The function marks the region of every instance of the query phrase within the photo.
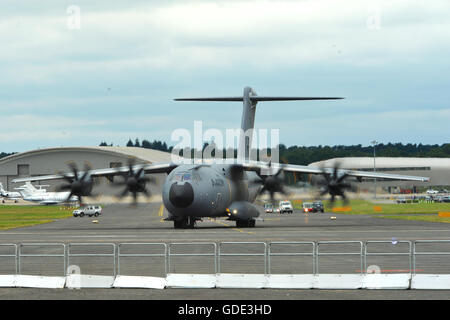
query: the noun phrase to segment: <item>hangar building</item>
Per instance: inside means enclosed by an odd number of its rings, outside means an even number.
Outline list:
[[[12,191],[21,184],[11,182],[14,178],[54,174],[60,172],[70,172],[69,162],[74,162],[80,171],[84,170],[85,163],[87,163],[94,169],[107,168],[111,167],[126,166],[130,158],[134,158],[136,164],[142,163],[169,162],[172,154],[156,150],[133,147],[111,147],[64,147],[39,149],[16,154],[0,159],[0,180],[6,189]],[[100,178],[99,184],[94,187],[94,193],[113,195],[117,195],[123,190],[121,187],[111,186],[110,182],[105,178]],[[166,174],[155,174],[156,181],[156,185],[147,185],[152,194],[160,193],[161,186],[164,181]],[[48,185],[47,191],[54,191],[57,186],[65,184],[65,180],[51,180],[49,181],[35,182],[34,185]]]
[[[431,178],[429,182],[403,181],[386,180],[382,181],[377,179],[377,189],[383,189],[389,192],[397,192],[401,189],[409,189],[413,190],[418,187],[441,187],[450,186],[450,158],[420,158],[398,157],[375,157],[375,164],[376,171],[387,173],[427,177]],[[347,158],[337,158],[311,163],[310,166],[317,166],[334,167],[334,163],[338,163],[340,168],[347,169],[369,171],[374,171],[374,157],[349,157]],[[363,179],[362,183],[356,185],[361,190],[373,190],[374,186],[374,179]]]

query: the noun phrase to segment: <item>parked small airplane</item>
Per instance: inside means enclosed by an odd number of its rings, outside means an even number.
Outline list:
[[[18,202],[18,200],[22,198],[21,194],[18,192],[13,192],[4,190],[4,188],[1,182],[0,183],[0,197],[2,197],[2,203],[5,203],[5,198],[11,200],[15,201],[13,202]]]
[[[24,200],[32,202],[37,202],[41,204],[49,205],[62,203],[67,202],[78,202],[78,196],[70,196],[70,192],[47,192],[46,189],[38,189],[29,182],[27,182],[22,186],[14,189],[19,190],[19,191]]]

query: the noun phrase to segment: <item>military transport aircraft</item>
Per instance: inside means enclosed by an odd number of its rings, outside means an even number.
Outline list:
[[[166,220],[174,221],[174,228],[193,228],[196,222],[203,217],[225,217],[236,222],[237,227],[255,227],[255,220],[259,215],[259,210],[253,203],[259,194],[269,192],[272,198],[275,193],[284,193],[282,172],[323,175],[323,183],[322,194],[329,193],[332,201],[338,196],[346,199],[344,192],[352,188],[347,179],[356,179],[369,178],[420,181],[429,181],[426,177],[409,176],[341,169],[336,166],[332,168],[313,167],[251,160],[249,156],[252,137],[244,134],[249,130],[253,130],[257,102],[267,101],[308,100],[322,100],[343,99],[336,97],[280,97],[258,96],[252,88],[246,86],[242,96],[232,97],[175,99],[177,101],[234,101],[243,103],[243,110],[241,126],[241,134],[237,158],[215,163],[167,163],[135,164],[131,161],[125,166],[117,168],[93,169],[86,167],[82,173],[73,165],[70,172],[53,175],[14,179],[13,182],[36,181],[58,179],[63,179],[68,183],[59,188],[69,192],[68,198],[74,195],[78,196],[81,202],[82,197],[92,195],[94,178],[103,176],[108,178],[117,185],[125,187],[120,196],[131,193],[135,203],[138,193],[150,196],[146,185],[154,181],[145,174],[168,173],[162,188],[163,204],[170,214]],[[122,181],[115,181],[114,176],[122,176]]]

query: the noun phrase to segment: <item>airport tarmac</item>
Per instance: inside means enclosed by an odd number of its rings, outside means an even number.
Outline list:
[[[2,231],[0,233],[0,243],[99,243],[162,242],[168,243],[181,242],[225,242],[232,241],[241,242],[310,241],[330,241],[409,240],[425,239],[430,240],[450,240],[450,224],[384,219],[368,215],[349,215],[333,213],[304,214],[298,211],[292,214],[262,214],[263,221],[257,221],[255,228],[236,228],[235,222],[219,219],[215,220],[205,219],[197,225],[195,229],[173,229],[173,223],[162,220],[167,215],[161,203],[145,203],[133,209],[124,204],[112,204],[103,206],[103,214],[99,217],[72,217],[45,224]],[[189,299],[207,300],[212,299],[288,299],[366,299],[448,299],[448,291],[392,290],[276,290],[266,289],[262,290],[210,289],[173,289],[159,290],[137,289],[96,289],[68,290],[1,288],[0,299]]]
[[[150,242],[229,241],[297,241],[390,240],[394,238],[400,240],[435,239],[450,239],[450,224],[386,219],[381,219],[371,215],[349,215],[333,213],[304,214],[298,211],[293,214],[261,214],[262,221],[256,221],[256,228],[236,228],[235,222],[222,219],[217,220],[206,218],[199,222],[194,230],[190,229],[173,229],[173,222],[162,220],[168,216],[161,203],[148,203],[132,208],[124,204],[112,204],[104,206],[102,215],[96,218],[84,217],[71,217],[46,224],[0,231],[0,242],[119,242]],[[98,223],[92,222],[98,219]],[[336,219],[332,220],[333,215]]]

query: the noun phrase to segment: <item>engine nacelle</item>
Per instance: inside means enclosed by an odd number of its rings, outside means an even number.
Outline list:
[[[253,219],[258,217],[260,213],[259,212],[256,206],[249,202],[245,201],[235,201],[229,206],[227,210],[229,218],[232,220],[253,220]]]

